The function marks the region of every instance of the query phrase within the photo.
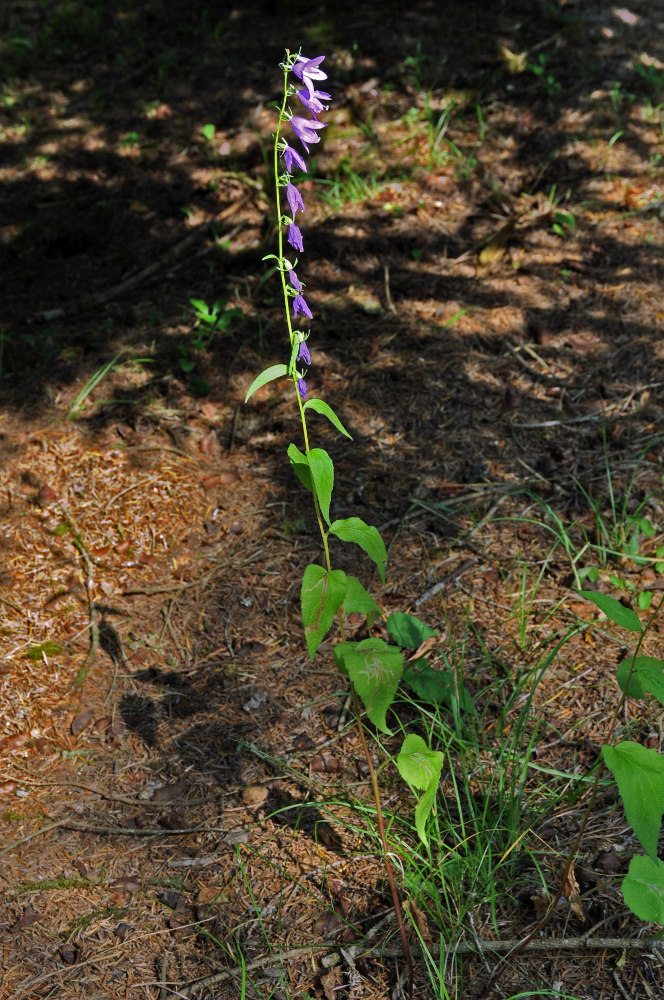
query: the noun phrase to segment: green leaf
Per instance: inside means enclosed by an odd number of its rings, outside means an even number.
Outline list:
[[[463,711],[472,711],[474,707],[471,695],[465,685],[455,686],[455,680],[453,672],[449,669],[440,670],[433,668],[427,664],[426,658],[421,657],[406,666],[403,676],[403,682],[410,687],[421,700],[433,704],[444,704],[451,707],[455,699]]]
[[[288,367],[283,364],[277,364],[266,369],[257,376],[251,384],[245,398],[245,404],[256,390],[273,380],[288,374]]]
[[[372,637],[358,642],[350,642],[341,644],[336,647],[350,678],[365,706],[370,719],[377,728],[387,735],[392,735],[386,723],[386,713],[393,701],[403,670],[403,657],[399,650],[379,638]]]
[[[425,639],[439,635],[436,631],[414,616],[403,612],[395,612],[388,617],[386,624],[388,632],[398,645],[407,649],[417,649]]]
[[[403,779],[411,786],[424,792],[418,803],[415,813],[416,828],[422,842],[428,847],[428,839],[426,833],[426,821],[435,803],[437,788],[440,780],[444,758],[442,752],[430,750],[420,736],[410,733],[405,739],[396,760],[398,770]]]
[[[632,912],[641,920],[664,925],[664,863],[659,859],[637,855],[632,858],[628,872],[622,883],[622,892],[625,902]]]
[[[216,130],[214,124],[207,124],[202,127],[201,132],[205,139],[211,142],[214,138]]]
[[[642,627],[637,614],[631,609],[625,607],[616,599],[608,595],[593,591],[580,591],[581,596],[595,604],[598,608],[604,612],[607,617],[617,625],[638,633],[642,632]]]
[[[348,576],[346,594],[343,603],[343,609],[347,614],[356,613],[366,615],[368,628],[381,616],[381,610],[371,596],[357,578],[353,576]]]
[[[306,642],[312,662],[317,649],[332,624],[335,615],[342,603],[347,589],[346,574],[340,570],[328,571],[316,564],[311,564],[306,568],[303,578],[301,590],[301,606]]]
[[[622,660],[617,669],[617,679],[622,690],[629,696],[635,698],[644,698],[648,691],[664,706],[664,662],[652,657],[644,656],[635,658],[634,667],[630,677],[630,668],[632,664],[631,656]],[[626,688],[628,675],[629,683]]]
[[[329,532],[342,540],[356,543],[365,551],[376,564],[383,583],[385,583],[385,566],[387,559],[387,554],[385,546],[380,534],[376,528],[367,524],[358,517],[335,520],[330,527]]]
[[[291,443],[288,448],[287,453],[290,460],[292,469],[302,484],[311,492],[313,492],[313,485],[307,457],[296,445]]]
[[[647,611],[651,604],[652,603],[653,595],[652,591],[645,590],[638,593],[637,601],[639,609],[642,611]]]
[[[606,763],[616,779],[627,819],[644,849],[651,857],[656,858],[658,837],[664,808],[664,758],[655,749],[648,749],[632,741],[624,741],[614,747],[602,746],[602,753]]]
[[[307,452],[307,458],[321,511],[326,522],[330,525],[330,504],[334,481],[334,468],[332,460],[326,451],[315,447]]]
[[[306,401],[304,405],[304,409],[310,409],[327,417],[337,430],[352,441],[352,436],[345,428],[331,407],[321,399],[313,398]]]

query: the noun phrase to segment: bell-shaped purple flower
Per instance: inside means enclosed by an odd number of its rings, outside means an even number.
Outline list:
[[[307,143],[316,143],[320,141],[320,137],[316,130],[328,127],[324,123],[299,116],[294,116],[290,118],[290,123],[297,137],[303,144],[306,151],[309,152]]]
[[[307,398],[307,388],[305,380],[301,378],[297,382],[297,389],[300,396],[305,402]]]
[[[299,312],[311,319],[313,315],[304,298],[299,292],[293,299],[293,314],[295,318]]]
[[[291,285],[298,291],[301,291],[303,287],[297,276],[295,271],[292,268],[288,273],[288,277]]]
[[[319,56],[312,59],[299,55],[295,63],[292,68],[293,73],[304,83],[311,95],[315,88],[314,80],[320,80],[327,79],[327,74],[320,69],[320,65],[326,56]]]
[[[286,189],[286,197],[292,213],[294,217],[298,209],[305,211],[305,206],[301,194],[294,184],[288,182]]]
[[[286,143],[282,151],[282,155],[284,159],[285,166],[288,173],[292,173],[293,163],[300,170],[306,173],[307,169],[306,164],[302,156],[292,147]]]
[[[331,100],[331,95],[325,92],[314,90],[311,94],[306,90],[297,90],[297,96],[301,104],[310,111],[314,118],[323,111],[328,109],[330,105],[323,104],[321,100]]]
[[[298,361],[303,360],[307,365],[311,365],[311,358],[309,350],[305,341],[304,340],[300,342],[297,357]]]
[[[293,222],[289,223],[289,227],[287,239],[290,245],[299,252],[303,252],[303,243],[301,231],[297,225]]]

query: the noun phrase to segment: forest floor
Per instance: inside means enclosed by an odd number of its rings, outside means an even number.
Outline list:
[[[508,946],[531,930],[557,888],[581,820],[601,745],[624,736],[662,750],[661,709],[628,699],[618,721],[615,667],[634,645],[578,594],[583,587],[612,593],[647,619],[664,592],[658,549],[664,544],[663,204],[664,15],[655,4],[427,2],[322,5],[249,2],[220,13],[210,4],[5,0],[2,11],[0,315],[0,995],[5,998],[385,998],[399,995],[405,965],[380,855],[360,744],[328,644],[309,662],[298,612],[303,567],[321,558],[315,518],[285,456],[290,441],[302,445],[291,386],[275,382],[244,404],[247,387],[262,368],[288,359],[279,287],[262,258],[276,249],[269,166],[284,49],[327,55],[329,123],[304,184],[302,278],[312,310],[309,391],[330,403],[354,437],[343,441],[324,420],[310,426],[336,463],[334,516],[358,515],[381,530],[390,551],[386,586],[345,546],[334,558],[362,578],[386,612],[411,611],[440,632],[428,662],[465,686],[484,728],[466,761],[450,759],[441,784],[440,816],[466,783],[475,818],[494,816],[496,787],[477,778],[516,732],[509,769],[521,764],[507,839],[497,828],[472,859],[480,833],[460,806],[457,843],[436,841],[425,858],[412,826],[412,797],[389,762],[379,771],[403,897],[409,899],[417,997],[479,998]],[[653,932],[626,909],[619,882],[638,846],[607,774],[576,853],[580,900],[556,913],[529,949],[508,962],[491,995],[637,999],[661,996],[664,970]],[[395,726],[434,712],[404,690]],[[646,638],[649,656],[664,653],[660,619]],[[372,745],[378,765],[399,743],[383,737]],[[192,298],[221,318],[206,325]],[[453,713],[435,706],[442,733]]]

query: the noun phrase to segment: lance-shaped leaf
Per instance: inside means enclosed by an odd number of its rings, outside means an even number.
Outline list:
[[[426,822],[431,811],[435,804],[437,790],[441,775],[444,758],[442,752],[430,750],[423,739],[415,734],[409,734],[405,739],[396,761],[399,774],[414,788],[423,792],[415,810],[415,819],[417,832],[424,844],[428,846],[428,839],[426,833]]]
[[[621,604],[618,600],[609,595],[593,591],[580,591],[581,596],[592,602],[605,613],[608,618],[617,625],[638,633],[643,630],[637,613]]]
[[[283,364],[277,364],[266,369],[262,372],[253,380],[245,397],[245,404],[256,390],[273,380],[288,374],[288,367]]]
[[[362,614],[366,616],[368,629],[381,615],[381,610],[371,596],[357,578],[353,576],[347,576],[347,589],[343,604],[343,609],[347,614],[354,613]]]
[[[657,856],[657,846],[664,805],[664,758],[655,749],[648,749],[632,741],[623,741],[614,747],[602,746],[602,752],[605,762],[616,779],[627,819],[644,849],[654,860]]]
[[[335,647],[335,657],[340,657],[347,672],[366,708],[368,716],[375,726],[387,735],[392,735],[386,723],[386,713],[393,701],[403,670],[403,657],[400,651],[379,638],[370,638],[357,642],[348,642]]]
[[[314,448],[307,451],[307,458],[321,511],[326,522],[330,525],[330,506],[334,480],[334,468],[332,460],[324,449]]]
[[[622,891],[625,902],[635,915],[643,921],[657,923],[664,926],[664,864],[660,859],[637,855],[631,860],[628,872],[622,882]]]
[[[648,691],[664,706],[664,662],[652,657],[644,656],[635,658],[633,670],[631,657],[622,660],[617,669],[617,678],[621,688],[628,696],[636,698],[644,698]]]
[[[313,492],[313,484],[311,474],[307,457],[296,445],[291,443],[288,448],[287,453],[290,460],[292,469],[300,481],[309,491]]]
[[[306,568],[303,578],[301,590],[301,606],[306,642],[312,662],[317,649],[332,624],[335,614],[343,602],[347,587],[346,574],[340,570],[328,571],[319,565],[311,564]]]
[[[406,649],[417,649],[428,638],[435,637],[438,633],[416,617],[403,612],[395,612],[388,617],[386,624],[388,632],[398,645]]]
[[[353,438],[343,425],[332,408],[325,402],[318,398],[313,398],[304,403],[304,409],[311,409],[327,417],[327,418],[337,430],[351,440]]]
[[[377,566],[383,583],[385,583],[385,566],[387,558],[387,552],[381,536],[376,528],[367,524],[358,517],[335,520],[330,527],[329,532],[342,540],[356,543],[367,553]]]

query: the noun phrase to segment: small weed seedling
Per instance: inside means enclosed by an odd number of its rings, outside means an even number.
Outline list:
[[[181,371],[188,375],[192,373],[198,362],[198,357],[208,351],[216,334],[220,332],[229,333],[234,320],[241,316],[241,309],[226,309],[226,300],[216,300],[212,306],[208,306],[204,300],[196,299],[189,299],[194,315],[194,323],[191,342],[186,345],[180,344],[178,348],[180,356],[178,360]],[[193,383],[194,391],[198,385],[200,394],[204,394],[210,389],[204,379],[195,379]]]
[[[338,672],[349,680],[354,712],[373,792],[379,836],[409,972],[409,993],[412,998],[413,982],[412,962],[390,855],[378,783],[367,741],[360,700],[372,725],[380,732],[391,736],[387,718],[404,671],[403,647],[416,650],[434,632],[413,616],[402,614],[388,617],[385,624],[394,644],[370,633],[373,625],[386,616],[359,579],[332,567],[332,542],[354,542],[374,563],[384,583],[387,549],[377,529],[355,516],[335,520],[331,513],[334,478],[333,460],[323,448],[311,447],[308,420],[314,413],[326,418],[341,435],[352,438],[332,408],[321,399],[309,398],[306,377],[312,360],[308,344],[309,332],[294,327],[294,320],[314,318],[303,293],[305,287],[295,270],[299,262],[285,257],[284,240],[298,255],[304,252],[303,236],[295,217],[306,209],[299,189],[293,182],[293,171],[308,172],[304,157],[280,135],[287,123],[308,155],[310,145],[320,142],[320,131],[326,127],[317,117],[329,107],[330,95],[316,88],[327,77],[321,66],[325,56],[310,58],[287,51],[283,63],[283,92],[273,150],[275,191],[278,226],[278,254],[269,254],[263,259],[273,261],[280,276],[289,346],[288,362],[271,365],[256,377],[249,388],[245,401],[264,385],[283,377],[291,383],[301,422],[304,451],[292,442],[287,452],[293,473],[311,496],[322,544],[323,561],[306,567],[301,586],[301,609],[306,643],[311,661],[329,631],[336,626],[336,643],[332,650]],[[427,826],[435,805],[444,754],[430,749],[420,734],[407,734],[395,762],[400,774],[419,795],[414,822],[421,841],[428,845]],[[355,641],[347,637],[346,619],[349,614],[364,616],[369,637]],[[310,116],[292,113],[288,102],[295,97]],[[291,214],[282,213],[283,194]],[[291,73],[303,85],[291,84]]]

